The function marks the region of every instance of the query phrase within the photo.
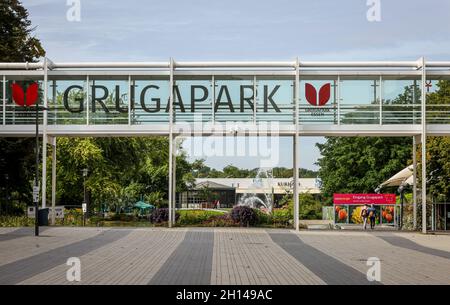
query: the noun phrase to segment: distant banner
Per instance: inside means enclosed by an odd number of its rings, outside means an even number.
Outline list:
[[[333,203],[336,205],[340,205],[363,204],[375,204],[379,205],[394,204],[396,203],[396,194],[333,194]]]

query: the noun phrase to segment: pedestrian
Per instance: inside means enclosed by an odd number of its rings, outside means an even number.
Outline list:
[[[366,230],[368,215],[368,207],[366,203],[362,208],[361,211],[360,215],[363,221],[363,229]]]
[[[368,210],[368,215],[370,222],[370,226],[373,231],[375,227],[376,213],[377,215],[376,210],[373,204],[371,204],[370,208]]]

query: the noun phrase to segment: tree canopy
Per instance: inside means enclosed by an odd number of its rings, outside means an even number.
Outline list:
[[[31,203],[32,199],[30,181],[32,181],[35,167],[34,162],[34,139],[30,138],[0,138],[0,213],[18,213],[21,211],[20,204],[24,202]],[[31,27],[31,22],[28,18],[28,13],[18,0],[1,0],[0,5],[0,62],[22,62],[26,61],[33,62],[46,54],[39,40],[32,36],[34,28]]]

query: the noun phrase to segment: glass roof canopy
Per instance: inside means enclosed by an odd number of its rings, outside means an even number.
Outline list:
[[[435,97],[444,94],[438,90],[443,83],[450,81],[450,62],[403,61],[399,62],[262,62],[178,62],[171,60],[167,62],[131,63],[54,63],[46,59],[38,63],[0,63],[0,135],[23,135],[32,134],[36,118],[33,106],[25,107],[18,105],[17,96],[21,92],[27,99],[30,85],[37,84],[37,103],[48,108],[38,116],[41,126],[48,134],[92,136],[151,134],[234,134],[329,135],[416,135],[421,133],[423,121],[430,134],[450,134],[450,105],[444,102],[449,99]]]

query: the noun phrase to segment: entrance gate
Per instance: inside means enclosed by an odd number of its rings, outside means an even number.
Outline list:
[[[298,208],[298,188],[299,136],[413,136],[414,150],[417,143],[424,143],[427,136],[450,136],[450,104],[427,104],[427,93],[435,91],[439,81],[450,79],[450,62],[426,62],[424,58],[414,61],[382,62],[305,62],[297,60],[286,62],[178,62],[171,59],[167,62],[138,62],[55,63],[45,57],[42,63],[0,63],[1,94],[0,121],[0,136],[34,136],[35,113],[17,105],[22,95],[22,105],[35,101],[47,109],[39,114],[39,134],[43,137],[42,182],[42,206],[46,207],[46,164],[47,144],[56,145],[55,138],[59,136],[128,136],[151,135],[168,136],[170,141],[169,166],[169,195],[170,227],[174,219],[175,176],[174,139],[179,136],[232,134],[240,136],[293,136],[293,163],[295,228],[299,229]],[[422,144],[422,221],[426,225],[426,146]],[[56,173],[56,156],[54,155],[52,167],[52,205],[55,205]],[[414,208],[417,204],[416,189],[414,184]],[[414,174],[416,175],[417,162],[414,155]]]

